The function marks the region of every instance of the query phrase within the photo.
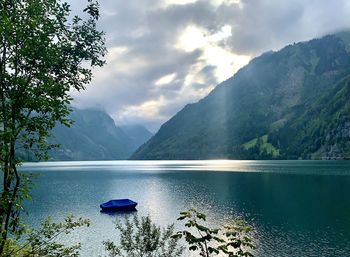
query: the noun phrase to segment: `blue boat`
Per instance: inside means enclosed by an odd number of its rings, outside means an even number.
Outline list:
[[[102,211],[122,211],[135,210],[135,208],[137,204],[137,202],[135,202],[129,199],[116,199],[100,204],[100,209],[101,207]]]

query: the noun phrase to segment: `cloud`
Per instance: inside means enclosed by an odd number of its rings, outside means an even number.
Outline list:
[[[254,56],[258,54],[272,49],[276,50],[290,43],[307,40],[340,30],[349,28],[350,22],[350,8],[349,1],[345,0],[332,1],[324,0],[313,0],[309,1],[299,0],[288,1],[252,0],[242,0],[239,6],[235,5],[221,6],[218,11],[222,14],[222,19],[229,21],[232,26],[232,36],[229,43],[233,51]]]
[[[298,0],[290,1],[268,0],[134,0],[127,1],[118,0],[102,0],[101,5],[101,17],[98,27],[106,32],[108,50],[107,65],[94,71],[94,80],[87,90],[79,94],[74,93],[76,107],[83,107],[103,106],[115,119],[117,123],[142,123],[155,132],[163,123],[187,104],[198,101],[212,90],[215,85],[229,77],[253,57],[271,49],[276,50],[287,44],[313,38],[350,26],[350,4],[345,0],[334,1],[322,0]],[[70,0],[74,13],[83,6],[84,0]]]

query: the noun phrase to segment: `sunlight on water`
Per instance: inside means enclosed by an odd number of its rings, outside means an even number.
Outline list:
[[[107,170],[112,168],[133,171],[213,171],[242,172],[293,173],[312,174],[335,175],[347,175],[348,162],[344,161],[266,161],[236,160],[192,160],[188,161],[172,160],[170,161],[77,161],[25,163],[22,168],[24,170],[36,169],[37,170],[64,170],[68,168],[71,170],[82,170],[94,169],[97,167],[100,169]]]
[[[130,198],[138,202],[138,215],[150,215],[156,223],[163,226],[175,222],[180,212],[191,208],[195,208],[207,214],[211,226],[218,226],[231,221],[236,217],[243,217],[254,227],[256,240],[258,244],[257,256],[320,256],[346,256],[350,251],[350,188],[350,162],[338,161],[245,161],[211,160],[209,161],[102,161],[26,163],[21,168],[21,172],[38,172],[42,174],[36,181],[36,187],[33,193],[33,202],[27,204],[28,214],[26,221],[36,227],[44,218],[50,215],[56,220],[61,220],[70,213],[91,219],[92,227],[80,230],[71,238],[61,240],[70,242],[79,241],[83,243],[82,257],[86,257],[104,255],[102,240],[117,238],[113,223],[117,219],[123,218],[126,214],[113,216],[99,213],[99,204],[113,198]],[[181,224],[176,223],[176,228],[181,228]]]

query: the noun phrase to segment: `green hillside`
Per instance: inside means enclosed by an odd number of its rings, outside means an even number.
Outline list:
[[[59,124],[52,130],[52,136],[48,139],[51,143],[61,145],[59,147],[49,151],[49,160],[108,160],[127,159],[135,150],[153,135],[142,126],[128,126],[120,127],[116,126],[114,121],[105,111],[90,109],[84,110],[74,109],[70,117],[75,123],[69,128]],[[35,160],[34,155],[30,152],[21,152],[20,155],[26,160]]]
[[[196,103],[188,105],[163,125],[155,136],[133,154],[132,159],[208,159],[219,158],[242,159],[273,159],[348,158],[350,150],[350,119],[349,102],[350,74],[349,33],[342,33],[287,46],[279,51],[266,53],[254,59],[231,78],[217,86],[208,96]]]

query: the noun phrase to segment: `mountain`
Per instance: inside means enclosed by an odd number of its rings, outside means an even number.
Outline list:
[[[129,138],[131,140],[135,150],[140,146],[149,140],[153,135],[153,134],[144,127],[140,125],[123,125],[118,127],[120,127],[120,128]]]
[[[187,105],[179,112],[161,127],[154,137],[141,147],[132,155],[131,159],[210,159],[219,158],[242,159],[335,159],[349,158],[350,152],[350,33],[344,32],[305,42],[289,45],[276,52],[268,52],[254,59],[230,78],[217,86],[208,96],[196,103]]]
[[[84,110],[74,109],[70,116],[74,123],[71,127],[67,127],[60,124],[56,125],[52,132],[52,136],[48,139],[51,144],[59,144],[60,147],[49,151],[49,160],[105,160],[128,159],[132,153],[152,135],[149,131],[141,126],[120,127],[116,126],[114,120],[106,113],[100,110],[88,109]],[[27,160],[35,160],[35,158],[29,153],[21,154]]]

